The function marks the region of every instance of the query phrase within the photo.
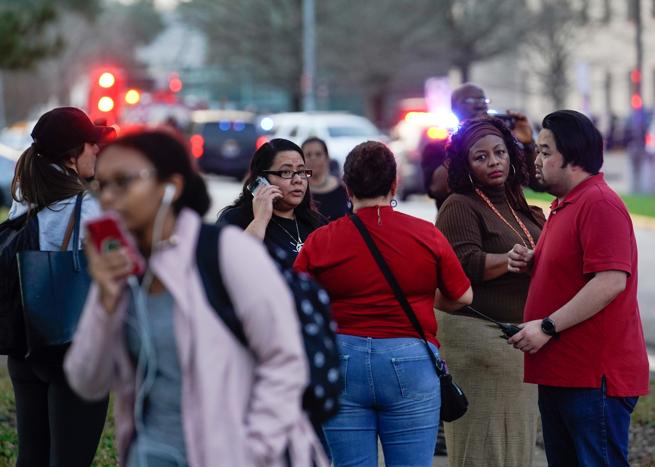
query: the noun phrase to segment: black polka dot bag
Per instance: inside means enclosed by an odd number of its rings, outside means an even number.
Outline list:
[[[286,281],[294,298],[306,353],[310,370],[310,381],[303,395],[303,408],[316,426],[335,416],[339,410],[338,401],[343,387],[339,367],[339,359],[336,338],[336,323],[332,320],[329,297],[326,291],[307,275],[294,271],[291,267],[292,258],[283,249],[273,248],[269,251]],[[204,224],[201,226],[196,253],[196,260],[208,300],[219,316],[239,341],[247,347],[248,343],[242,326],[223,283],[218,265],[218,238],[221,226]]]

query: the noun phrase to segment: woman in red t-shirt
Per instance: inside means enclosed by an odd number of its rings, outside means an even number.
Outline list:
[[[342,373],[345,384],[339,414],[323,426],[335,465],[377,465],[377,439],[381,441],[386,462],[390,465],[430,465],[438,428],[440,401],[439,382],[424,344],[398,302],[359,232],[349,217],[343,217],[311,233],[295,262],[296,269],[310,273],[329,293],[338,330]],[[396,190],[396,165],[394,155],[383,143],[366,142],[355,147],[347,157],[344,167],[344,181],[353,204],[353,210],[366,227],[414,310],[434,353],[438,357],[437,324],[433,308],[456,310],[473,301],[470,283],[445,237],[431,223],[394,211],[391,202]]]

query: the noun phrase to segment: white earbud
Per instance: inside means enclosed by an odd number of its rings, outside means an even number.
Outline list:
[[[171,183],[166,183],[165,188],[164,194],[162,200],[162,204],[165,205],[169,205],[171,204],[176,193],[176,189],[175,185]]]

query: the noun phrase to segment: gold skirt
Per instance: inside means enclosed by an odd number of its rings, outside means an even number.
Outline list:
[[[437,312],[439,326],[438,337],[441,344],[440,352],[447,363],[454,380],[462,387],[469,401],[468,412],[457,421],[445,424],[445,435],[450,467],[530,467],[533,461],[538,417],[537,386],[523,383],[523,353],[508,345],[498,328],[483,320]]]

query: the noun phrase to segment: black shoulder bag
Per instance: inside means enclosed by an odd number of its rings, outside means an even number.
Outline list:
[[[415,329],[425,343],[426,349],[440,381],[441,397],[441,419],[446,422],[451,422],[463,416],[467,410],[468,404],[467,398],[461,388],[453,381],[443,360],[438,361],[429,345],[424,332],[417,318],[398,283],[362,221],[354,214],[349,214],[350,218],[359,231],[380,269],[393,291],[402,308]]]

